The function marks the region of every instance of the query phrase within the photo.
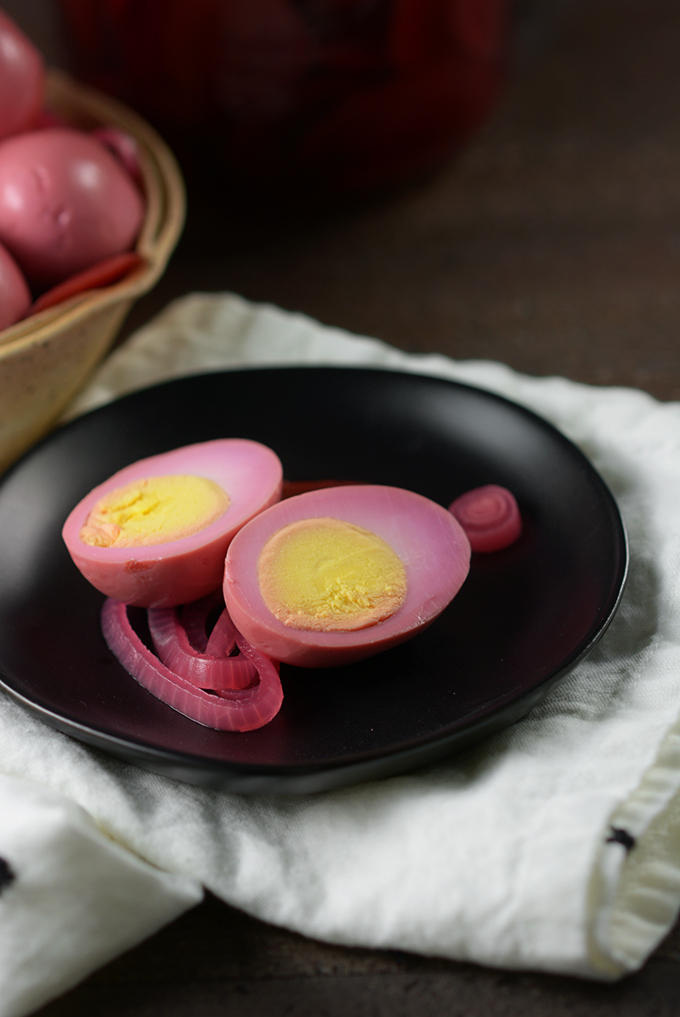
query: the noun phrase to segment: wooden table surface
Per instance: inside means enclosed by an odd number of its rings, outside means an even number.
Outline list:
[[[680,399],[679,81],[680,7],[676,0],[524,0],[518,7],[515,68],[501,103],[467,149],[442,170],[408,188],[345,208],[310,215],[298,210],[264,215],[240,208],[238,200],[207,201],[197,186],[190,187],[187,230],[161,283],[134,310],[124,333],[140,325],[173,298],[193,290],[228,290],[312,315],[323,322],[381,338],[407,351],[438,351],[456,358],[492,358],[533,375],[559,374],[588,383],[640,387],[662,400]],[[333,947],[263,924],[209,897],[204,903],[42,1010],[39,1017],[179,1017],[318,1015],[525,1017],[676,1017],[680,1010],[680,926],[676,928],[639,972],[612,986],[535,973],[510,973],[400,953]],[[43,5],[23,1],[2,5],[49,43],[53,23],[41,13]]]

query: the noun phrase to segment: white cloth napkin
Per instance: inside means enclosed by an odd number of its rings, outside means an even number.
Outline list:
[[[237,908],[308,935],[337,943],[393,948],[494,965],[613,979],[639,966],[676,920],[680,893],[680,404],[661,404],[640,391],[589,387],[559,378],[526,378],[495,362],[452,362],[441,356],[414,356],[268,306],[254,306],[233,295],[194,295],[178,300],[113,354],[72,410],[72,414],[171,376],[257,364],[310,363],[376,365],[462,380],[503,394],[544,415],[581,446],[612,487],[625,519],[633,552],[630,579],[619,613],[593,653],[521,722],[461,755],[408,775],[309,797],[243,796],[185,785],[111,759],[42,724],[4,695],[0,695],[0,904],[0,1016],[19,1017],[67,989],[105,961],[138,942],[200,899],[203,885]]]

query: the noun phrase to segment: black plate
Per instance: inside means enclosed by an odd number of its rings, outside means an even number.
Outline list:
[[[310,792],[401,772],[460,749],[520,718],[593,647],[616,611],[627,572],[627,544],[621,518],[608,488],[580,451],[545,421],[515,404],[475,388],[438,379],[372,369],[302,367],[229,371],[173,381],[120,399],[63,427],[33,449],[0,484],[0,675],[2,687],[46,722],[81,740],[151,770],[195,783],[244,792]],[[99,613],[103,598],[75,570],[59,534],[68,511],[87,491],[133,460],[193,442],[228,436],[248,437],[269,444],[281,457],[287,479],[348,479],[406,487],[447,506],[461,492],[491,482],[514,491],[524,519],[524,535],[511,547],[492,555],[473,555],[470,575],[456,599],[428,630],[410,642],[359,664],[323,671],[282,667],[285,700],[280,714],[265,729],[244,734],[218,733],[187,720],[144,691],[111,656],[100,634]]]

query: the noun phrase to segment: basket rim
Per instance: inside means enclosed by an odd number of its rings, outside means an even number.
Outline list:
[[[120,302],[134,300],[152,288],[164,270],[182,232],[186,216],[186,192],[180,168],[172,152],[154,128],[135,112],[120,102],[88,86],[83,85],[62,70],[48,69],[46,106],[77,126],[84,124],[119,127],[134,136],[140,148],[140,167],[145,187],[148,208],[134,249],[145,259],[145,264],[122,280],[98,289],[87,290],[53,307],[29,316],[0,332],[0,359],[48,339],[57,331],[73,328],[93,313]]]

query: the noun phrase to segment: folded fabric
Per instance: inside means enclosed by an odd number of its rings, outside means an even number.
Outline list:
[[[661,404],[640,391],[585,386],[560,378],[528,378],[489,361],[457,363],[439,355],[415,356],[269,306],[254,306],[231,294],[194,295],[178,300],[113,354],[69,412],[72,416],[128,392],[171,377],[258,364],[352,364],[426,373],[483,386],[523,404],[547,418],[583,449],[615,493],[630,537],[631,573],[619,612],[595,650],[538,706],[517,724],[457,756],[407,775],[311,796],[246,796],[189,786],[119,762],[42,724],[8,697],[0,696],[0,1016],[21,1017],[197,902],[203,885],[231,904],[268,921],[335,943],[400,949],[490,965],[613,979],[640,966],[674,922],[680,901],[680,404]]]

